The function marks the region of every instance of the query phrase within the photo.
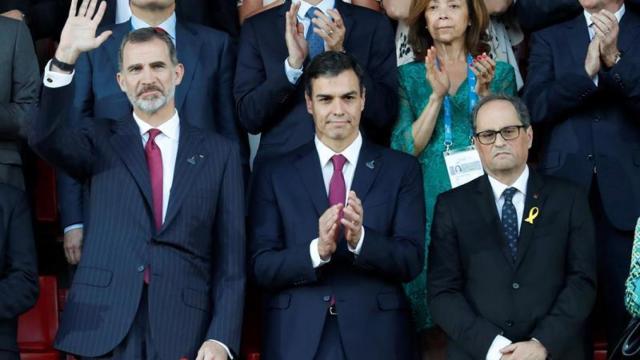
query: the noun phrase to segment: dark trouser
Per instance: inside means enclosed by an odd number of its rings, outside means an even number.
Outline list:
[[[328,312],[327,315],[318,348],[314,360],[346,360],[347,358],[343,346],[338,325],[337,315],[330,315]]]
[[[103,356],[97,357],[82,357],[83,360],[145,360],[158,359],[159,357],[153,345],[151,338],[151,332],[149,327],[148,310],[147,287],[145,285],[137,313],[129,332],[122,341],[115,349]]]
[[[20,360],[19,354],[16,352],[5,350],[0,350],[0,360]]]
[[[633,232],[619,230],[612,225],[604,211],[596,179],[594,178],[589,196],[595,224],[597,251],[598,279],[598,302],[596,311],[605,327],[609,355],[617,343],[631,317],[624,306],[625,283],[629,273],[633,238]]]

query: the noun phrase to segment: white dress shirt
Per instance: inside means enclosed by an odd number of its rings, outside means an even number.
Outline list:
[[[334,8],[335,4],[335,0],[322,0],[318,5],[312,5],[303,0],[300,0],[301,5],[298,11],[297,16],[298,22],[304,26],[304,34],[307,35],[310,30],[311,24],[311,20],[306,17],[306,13],[310,8],[315,6],[317,8],[329,17],[327,10]],[[284,63],[285,67],[285,71],[287,78],[291,84],[296,84],[302,75],[303,73],[303,68],[295,69],[290,66],[287,58]]]
[[[520,231],[524,210],[527,188],[527,184],[529,177],[529,171],[528,166],[526,166],[522,173],[511,186],[502,183],[489,175],[488,178],[493,192],[495,203],[501,219],[502,217],[502,210],[505,200],[503,194],[504,190],[510,187],[514,187],[517,191],[512,198],[512,202],[516,210],[518,223],[518,231]],[[499,350],[513,343],[509,339],[501,335],[497,335],[494,339],[486,355],[486,360],[499,360],[502,356]]]
[[[116,9],[116,15],[115,20],[116,24],[119,24],[128,21],[132,15],[129,2],[131,0],[117,0]]]
[[[356,139],[346,148],[340,153],[336,153],[320,141],[317,135],[314,140],[319,159],[326,191],[328,195],[330,182],[333,172],[333,164],[331,159],[334,155],[339,154],[343,155],[347,160],[344,165],[342,170],[345,182],[346,190],[346,195],[344,204],[347,204],[347,199],[353,180],[355,171],[363,141],[360,132]],[[310,242],[310,254],[314,269],[329,262],[331,258],[327,260],[322,260],[319,254],[317,244],[320,238],[316,238]],[[363,226],[360,239],[355,249],[348,246],[350,252],[359,255],[364,239],[365,228]]]
[[[592,41],[595,36],[595,31],[594,26],[595,26],[592,19],[592,15],[585,9],[583,12],[585,18],[589,33],[590,41]],[[619,24],[626,10],[624,3],[623,3],[619,10],[614,13],[614,14]],[[592,79],[595,85],[598,86],[598,74],[596,73]]]

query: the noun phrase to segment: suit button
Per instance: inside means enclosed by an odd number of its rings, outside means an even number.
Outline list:
[[[593,159],[593,155],[592,154],[588,154],[587,156],[588,160],[592,161]]]
[[[327,302],[330,301],[330,297],[329,295],[325,295],[323,298],[323,301]]]
[[[513,325],[513,321],[509,320],[505,322],[506,326],[508,327],[512,327]]]
[[[515,290],[519,289],[520,287],[519,283],[515,282],[513,283],[512,284],[512,288]]]
[[[138,265],[137,271],[139,272],[143,272],[145,268],[145,267],[144,265],[140,265],[139,267]]]
[[[597,115],[594,119],[594,122],[599,122],[600,121],[600,117],[598,116]]]

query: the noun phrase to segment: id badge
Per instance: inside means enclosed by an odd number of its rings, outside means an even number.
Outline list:
[[[483,175],[484,173],[479,156],[474,146],[469,146],[467,147],[443,152],[446,166],[452,188],[455,188],[479,177]]]

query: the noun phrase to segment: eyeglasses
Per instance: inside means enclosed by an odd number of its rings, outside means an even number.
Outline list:
[[[484,131],[474,134],[474,136],[481,144],[485,145],[489,145],[494,144],[496,139],[496,135],[499,133],[504,140],[513,140],[517,138],[520,134],[520,129],[527,128],[527,126],[523,125],[513,125],[504,127],[497,131],[493,130],[488,130]]]

